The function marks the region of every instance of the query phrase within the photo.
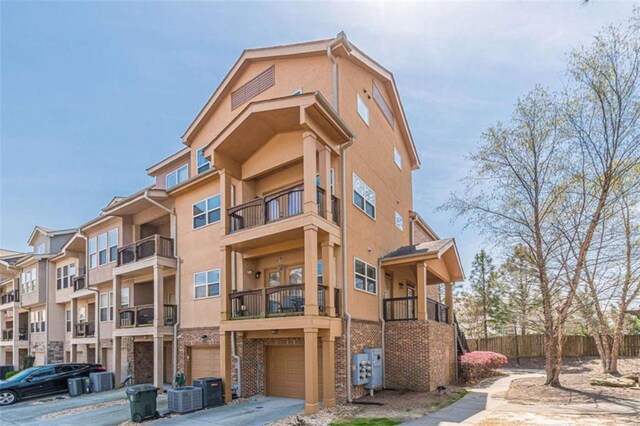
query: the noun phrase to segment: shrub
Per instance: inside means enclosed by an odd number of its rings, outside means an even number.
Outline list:
[[[483,379],[491,376],[495,374],[495,370],[507,364],[507,357],[498,353],[486,351],[474,351],[461,356],[461,365],[463,376],[466,382],[473,384],[478,382]]]
[[[12,370],[6,373],[4,378],[5,380],[17,374],[20,371]]]

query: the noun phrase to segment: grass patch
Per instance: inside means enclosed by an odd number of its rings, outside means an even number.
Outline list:
[[[386,418],[354,418],[348,419],[337,420],[330,423],[330,426],[394,426],[400,424],[401,422],[397,420]]]
[[[456,395],[454,395],[450,398],[449,399],[448,403],[450,404],[462,398],[469,393],[469,390],[465,389],[461,389]]]

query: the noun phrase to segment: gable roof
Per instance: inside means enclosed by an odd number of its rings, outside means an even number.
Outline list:
[[[78,230],[74,228],[71,229],[55,230],[36,225],[34,228],[27,242],[28,245],[32,245],[32,243],[37,234],[41,234],[47,237],[52,237],[54,236],[74,233]]]
[[[420,161],[398,92],[393,74],[348,41],[345,33],[341,32],[335,37],[330,39],[278,46],[254,49],[246,49],[242,53],[182,136],[183,143],[189,146],[191,142],[191,137],[203,124],[206,118],[210,116],[248,65],[259,61],[326,54],[330,51],[336,56],[343,57],[370,71],[386,84],[385,86],[391,94],[391,101],[395,110],[399,113],[399,128],[408,146],[413,169],[420,167]]]

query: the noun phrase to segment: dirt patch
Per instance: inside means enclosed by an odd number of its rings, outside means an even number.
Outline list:
[[[590,385],[590,379],[601,375],[601,366],[597,358],[582,359],[576,358],[566,359],[566,365],[561,376],[562,388],[552,388],[544,385],[544,378],[517,379],[513,381],[507,394],[507,398],[510,402],[529,405],[544,404],[562,405],[601,402],[623,403],[627,401],[637,403],[640,399],[640,388],[616,388]],[[627,372],[640,370],[640,358],[626,358],[619,361],[619,371],[623,374]],[[544,368],[544,360],[527,360],[529,365],[520,365],[524,368],[540,368],[540,362]]]
[[[304,425],[313,426],[326,425],[336,420],[352,418],[386,418],[404,421],[415,419],[444,407],[454,402],[466,394],[466,389],[458,386],[450,386],[442,393],[430,393],[403,391],[386,390],[378,392],[373,397],[367,396],[361,398],[356,402],[363,402],[368,404],[351,404],[325,409],[321,409],[319,413],[309,416],[302,414],[291,416],[269,425],[276,426]],[[380,405],[368,405],[370,404],[382,404]]]
[[[520,413],[496,413],[491,415],[479,423],[479,426],[511,426],[515,425],[524,426],[567,426],[571,425],[582,426],[608,426],[631,425],[638,424],[638,418],[634,415],[595,415],[583,416],[552,414],[546,414],[542,415],[534,413]]]

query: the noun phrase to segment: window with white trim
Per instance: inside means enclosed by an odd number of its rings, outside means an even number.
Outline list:
[[[185,165],[171,172],[166,175],[165,188],[169,189],[175,186],[184,181],[188,179],[188,167],[189,166]]]
[[[110,263],[115,262],[117,258],[119,236],[118,227],[108,231],[109,260]]]
[[[196,229],[212,223],[220,222],[221,207],[220,206],[220,195],[217,194],[209,198],[201,201],[193,205],[193,228]]]
[[[358,93],[357,96],[357,110],[358,114],[367,125],[368,127],[369,125],[369,109],[363,98]]]
[[[377,268],[357,258],[355,258],[355,262],[354,271],[355,275],[354,284],[357,289],[370,293],[375,294],[377,293]]]
[[[98,262],[97,261],[97,238],[95,237],[91,237],[93,238],[90,238],[88,243],[89,247],[89,268],[93,268],[97,267]]]
[[[334,167],[330,169],[329,179],[329,183],[331,194],[334,195],[335,193],[335,180]],[[320,174],[316,174],[316,185],[322,187],[321,185],[320,178]]]
[[[98,235],[98,264],[101,266],[107,264],[107,251],[108,241],[107,232]]]
[[[46,249],[46,247],[45,243],[41,243],[35,247],[35,253],[38,254],[44,254]]]
[[[113,292],[113,291],[100,293],[99,300],[99,312],[100,322],[105,322],[113,320]]]
[[[376,199],[376,193],[367,185],[354,173],[353,176],[353,203],[370,217],[375,219]]]
[[[323,284],[324,268],[323,263],[323,259],[322,261],[321,259],[317,261],[317,280],[319,285],[321,285]]]
[[[130,301],[130,291],[129,287],[122,287],[121,290],[121,308],[125,308],[129,307]]]
[[[220,294],[220,268],[196,273],[194,275],[194,295],[195,299],[217,296]]]
[[[46,331],[46,322],[45,318],[46,318],[44,310],[39,310],[35,311],[30,311],[30,329],[31,333],[37,333]]]
[[[76,264],[71,264],[60,267],[56,269],[56,286],[57,290],[65,289],[73,285],[73,281],[75,277],[76,268]]]
[[[394,162],[399,169],[402,169],[402,158],[400,152],[396,149],[398,148],[394,147],[393,156],[394,154]]]
[[[396,211],[395,214],[395,224],[398,229],[402,231],[404,226],[404,220],[402,215]]]
[[[197,174],[200,174],[210,169],[211,165],[210,161],[205,158],[204,155],[204,151],[205,147],[204,147],[197,149]]]
[[[67,333],[71,332],[72,328],[72,321],[71,310],[66,310],[65,313],[65,317],[66,331]]]
[[[36,282],[37,278],[36,267],[23,271],[20,276],[20,290],[22,294],[30,293],[36,291]]]

